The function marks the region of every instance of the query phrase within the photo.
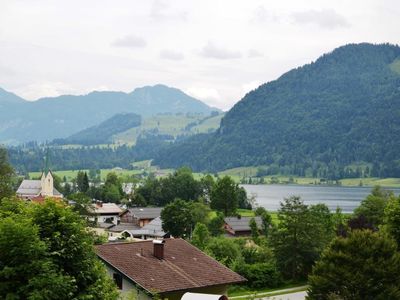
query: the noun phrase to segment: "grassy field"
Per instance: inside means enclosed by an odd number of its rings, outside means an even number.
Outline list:
[[[179,135],[198,133],[203,133],[215,130],[219,127],[220,122],[223,115],[222,114],[211,118],[207,118],[204,122],[201,122],[205,117],[201,115],[197,116],[196,115],[190,116],[182,114],[182,115],[176,114],[178,115],[158,115],[144,119],[141,126],[127,130],[114,136],[114,143],[119,144],[125,144],[134,145],[139,135],[145,132],[171,135],[175,137]],[[186,131],[185,127],[192,123],[200,123],[191,128],[190,131]]]
[[[101,179],[104,181],[108,173],[113,172],[117,174],[119,176],[128,176],[140,174],[143,172],[140,170],[109,169],[102,169],[101,172]],[[66,171],[54,171],[53,173],[61,178],[64,178],[64,175],[67,179],[67,181],[70,181],[76,177],[79,170],[68,170]],[[30,178],[38,178],[41,174],[41,172],[30,172],[29,174]],[[89,172],[89,170],[80,170],[83,171]]]
[[[341,186],[366,186],[371,187],[377,185],[385,187],[400,188],[400,178],[353,178],[349,179],[344,179],[340,180]],[[303,177],[293,176],[272,175],[263,177],[265,183],[293,184],[308,185],[319,184],[320,178]],[[218,173],[221,176],[229,176],[234,179],[238,184],[243,177],[255,177],[257,172],[257,167],[239,167],[222,171]],[[201,177],[202,175],[201,173],[197,173],[196,176]]]
[[[218,128],[219,128],[222,117],[223,119],[224,114],[221,114],[214,117],[209,118],[197,125],[191,128],[191,132],[194,133],[206,133],[210,131],[212,131]]]
[[[350,179],[344,179],[340,180],[341,184],[344,186],[372,186],[379,185],[385,187],[391,187],[396,188],[400,187],[400,178],[383,178],[385,179],[379,178],[352,178]]]

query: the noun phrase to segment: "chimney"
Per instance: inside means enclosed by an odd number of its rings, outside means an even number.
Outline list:
[[[153,240],[153,255],[157,258],[161,260],[162,259],[164,259],[164,245],[165,241],[163,240]]]

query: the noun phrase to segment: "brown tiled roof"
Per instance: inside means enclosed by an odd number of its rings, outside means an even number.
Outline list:
[[[96,246],[97,255],[103,260],[129,278],[137,284],[150,292],[162,293],[181,290],[185,290],[202,287],[243,282],[246,279],[224,266],[198,249],[182,239],[165,239],[164,250],[164,259],[160,260],[153,256],[153,245],[152,241],[148,241],[128,243],[107,244]]]

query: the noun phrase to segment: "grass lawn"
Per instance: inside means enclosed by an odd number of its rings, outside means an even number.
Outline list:
[[[255,215],[254,211],[253,210],[245,209],[238,209],[237,211],[241,216],[246,217],[254,217]],[[269,212],[270,216],[271,214],[272,222],[275,224],[279,223],[278,222],[278,216],[277,212]]]

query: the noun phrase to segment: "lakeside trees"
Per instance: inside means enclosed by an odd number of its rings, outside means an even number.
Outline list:
[[[284,199],[278,212],[278,224],[273,229],[270,236],[270,242],[276,256],[278,265],[285,277],[294,280],[304,279],[311,270],[313,264],[329,241],[334,235],[334,229],[329,210],[325,205],[321,204],[308,207],[297,195]]]
[[[219,178],[215,181],[211,175],[207,175],[198,180],[195,179],[191,170],[187,168],[181,168],[166,177],[157,178],[150,176],[145,180],[144,184],[136,189],[134,198],[140,199],[140,202],[146,205],[160,206],[164,206],[172,202],[177,198],[189,201],[194,201],[199,200],[210,205],[211,208],[223,212],[226,216],[235,214],[237,208],[251,208],[246,192],[243,188],[239,187],[230,177],[226,176]]]
[[[342,230],[338,231],[339,236],[325,249],[320,259],[316,264],[309,278],[310,289],[309,287],[308,299],[342,299],[346,300],[359,299],[400,299],[400,254],[399,250],[400,216],[400,197],[396,197],[393,193],[376,186],[355,211],[354,217],[349,219],[345,227],[341,221]]]
[[[367,221],[373,226],[377,227],[383,223],[385,209],[390,199],[394,198],[393,192],[385,190],[379,186],[377,186],[372,189],[370,196],[369,194],[361,203],[360,206],[355,209],[354,213],[356,217],[364,216]]]

